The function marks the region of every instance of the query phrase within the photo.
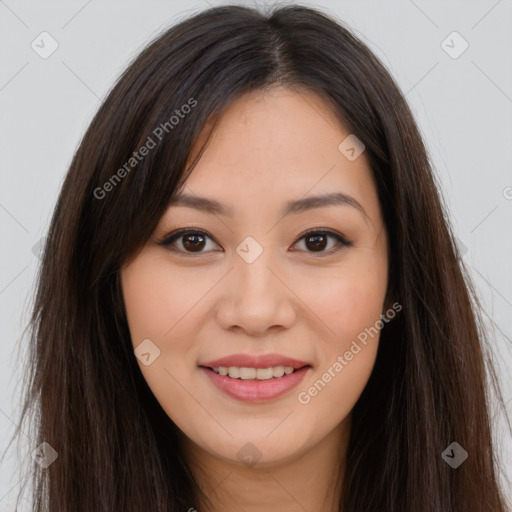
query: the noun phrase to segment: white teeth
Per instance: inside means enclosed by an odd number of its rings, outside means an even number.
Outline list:
[[[267,368],[265,369],[257,369],[255,373],[255,378],[259,379],[260,380],[265,380],[272,379],[274,376],[274,369],[272,368]]]
[[[228,370],[228,376],[229,376],[233,378],[240,378],[241,369],[237,367],[229,367]]]
[[[285,374],[283,366],[278,366],[273,368],[273,376],[276,377],[281,377]]]
[[[231,375],[232,370],[235,369],[238,374],[242,380],[256,379],[257,370],[253,368],[240,368],[230,367],[229,370],[229,375]]]
[[[262,368],[232,367],[222,367],[213,368],[214,372],[220,375],[229,377],[235,379],[249,380],[253,379],[260,380],[268,380],[274,378],[279,378],[286,374],[289,375],[295,371],[294,367],[275,366],[277,367]]]

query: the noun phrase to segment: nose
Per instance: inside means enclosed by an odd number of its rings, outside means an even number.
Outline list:
[[[266,249],[253,263],[248,263],[237,256],[234,261],[234,267],[227,277],[226,285],[224,286],[217,311],[217,320],[222,327],[227,330],[242,330],[252,336],[263,336],[271,330],[276,330],[282,328],[290,328],[296,319],[295,295],[286,283],[284,277],[275,264],[267,255],[270,251]]]

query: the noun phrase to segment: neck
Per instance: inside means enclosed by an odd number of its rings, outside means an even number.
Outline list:
[[[197,497],[198,512],[233,512],[242,510],[246,512],[259,512],[263,509],[267,512],[302,512],[306,510],[310,512],[338,512],[344,473],[345,459],[350,430],[350,415],[319,442],[306,451],[292,455],[285,461],[268,462],[264,466],[257,464],[251,467],[246,466],[237,461],[222,459],[204,450],[183,435],[183,446],[187,462],[196,481],[207,498]]]

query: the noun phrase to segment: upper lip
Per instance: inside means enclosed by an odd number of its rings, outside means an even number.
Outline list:
[[[291,367],[298,369],[307,366],[311,366],[310,363],[278,354],[263,354],[259,355],[241,354],[233,354],[219,359],[202,363],[198,366],[213,368],[224,367],[228,367],[265,368],[280,366]]]

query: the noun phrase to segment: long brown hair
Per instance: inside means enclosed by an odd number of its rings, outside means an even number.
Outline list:
[[[142,247],[201,154],[185,169],[192,146],[208,120],[218,120],[225,108],[241,94],[277,84],[314,91],[328,103],[345,127],[365,144],[389,236],[391,294],[404,307],[399,316],[382,329],[377,359],[370,380],[352,412],[352,427],[339,511],[350,512],[505,512],[491,435],[488,383],[500,393],[496,378],[484,352],[486,337],[476,296],[457,248],[424,144],[406,101],[385,67],[342,22],[311,8],[290,5],[265,14],[247,6],[224,6],[203,11],[167,30],[138,55],[112,88],[86,132],[69,168],[51,221],[41,265],[30,328],[30,358],[26,368],[26,393],[20,423],[31,417],[37,435],[33,446],[46,442],[59,456],[47,469],[33,462],[33,512],[182,511],[195,507],[201,492],[180,449],[180,432],[156,400],[139,370],[130,340],[119,281],[119,269]],[[468,453],[468,458],[455,470],[440,455],[454,441]],[[142,156],[142,146],[153,146]]]

